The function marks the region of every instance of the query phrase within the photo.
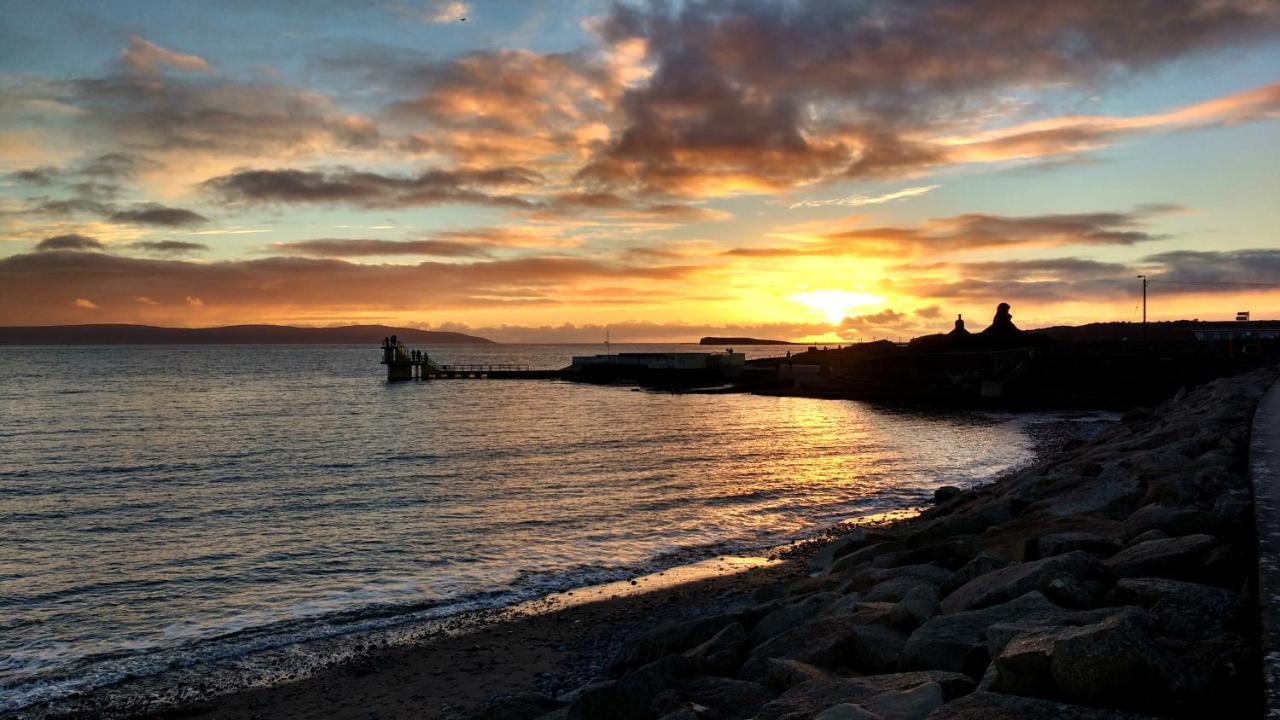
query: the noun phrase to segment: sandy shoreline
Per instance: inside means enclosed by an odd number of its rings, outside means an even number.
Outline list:
[[[332,667],[302,680],[269,687],[247,689],[184,707],[122,716],[138,718],[206,718],[220,720],[256,718],[460,718],[481,709],[492,697],[537,692],[553,696],[573,690],[603,670],[603,666],[627,637],[651,626],[655,617],[675,619],[719,612],[746,599],[771,593],[803,574],[803,560],[799,556],[770,562],[762,558],[723,557],[627,581],[557,594],[504,611],[490,619],[421,644],[372,649],[356,660]]]

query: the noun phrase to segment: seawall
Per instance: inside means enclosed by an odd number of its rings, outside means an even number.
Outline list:
[[[1252,427],[1249,456],[1249,472],[1254,495],[1254,507],[1258,552],[1258,600],[1261,629],[1260,650],[1265,688],[1265,718],[1280,718],[1280,382],[1270,388],[1259,404]]]

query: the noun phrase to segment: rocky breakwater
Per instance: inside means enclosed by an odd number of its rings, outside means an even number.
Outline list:
[[[609,675],[563,698],[517,697],[490,707],[484,717],[568,719],[947,720],[1253,717],[1261,715],[1261,679],[1254,612],[1251,496],[1246,467],[1249,427],[1257,400],[1278,374],[1270,370],[1220,380],[1179,395],[1155,409],[1131,411],[1117,426],[1088,442],[1076,443],[1040,465],[982,488],[939,493],[940,504],[908,522],[850,532],[809,557],[810,576],[747,599],[727,612],[659,626],[629,641],[609,666]]]

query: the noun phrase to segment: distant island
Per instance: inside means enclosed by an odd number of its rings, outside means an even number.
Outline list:
[[[700,339],[699,345],[791,345],[791,342],[782,340],[764,339],[744,337],[722,337],[708,336]]]
[[[491,340],[459,333],[377,325],[356,325],[322,328],[269,325],[243,325],[203,328],[172,328],[125,324],[92,324],[84,325],[0,327],[0,345],[117,345],[140,344],[365,344],[376,347],[384,338],[395,334],[400,341],[421,344],[494,344]]]

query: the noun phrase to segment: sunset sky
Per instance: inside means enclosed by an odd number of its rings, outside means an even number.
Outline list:
[[[1280,318],[1280,0],[1026,0],[597,2],[375,0],[99,2],[0,0],[0,325],[124,322],[179,326],[267,323],[326,325],[374,322],[468,331],[504,341],[596,341],[609,326],[614,340],[690,340],[711,332],[832,341],[913,335],[947,329],[958,312],[982,328],[1003,299],[1022,327],[1140,318],[1139,272],[1151,276],[1151,318]]]

